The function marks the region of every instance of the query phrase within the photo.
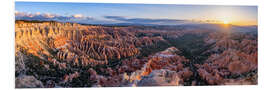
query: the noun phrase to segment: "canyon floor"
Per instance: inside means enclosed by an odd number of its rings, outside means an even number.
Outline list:
[[[84,87],[124,87],[157,86],[195,86],[218,85],[257,85],[258,72],[257,30],[238,30],[232,26],[220,25],[215,26],[221,29],[217,30],[197,27],[183,26],[124,26],[102,25],[87,25],[72,23],[66,23],[51,21],[16,21],[15,26],[15,88],[39,88]]]

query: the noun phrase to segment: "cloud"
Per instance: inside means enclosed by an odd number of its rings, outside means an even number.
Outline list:
[[[89,21],[93,20],[93,18],[88,16],[84,16],[81,14],[76,14],[68,16],[63,16],[55,14],[47,13],[43,13],[37,12],[33,14],[34,13],[30,13],[15,11],[15,19],[18,20],[34,20],[49,21],[54,21],[69,22],[75,22],[80,23],[82,21]]]
[[[74,16],[72,17],[78,18],[82,18],[84,16],[81,14],[75,14],[71,16]]]
[[[40,15],[46,18],[52,18],[56,17],[56,15],[48,13],[44,13],[46,14]],[[34,14],[38,16],[41,14]]]
[[[77,14],[66,16],[49,13],[39,13],[41,12],[31,13],[15,11],[15,19],[18,20],[32,20],[49,21],[54,21],[67,22],[71,22],[89,24],[134,24],[151,25],[175,25],[186,24],[192,22],[192,21],[187,20],[169,19],[158,19],[140,18],[129,18],[121,16],[104,16],[104,18],[94,18],[90,16],[85,16],[82,14]]]
[[[156,19],[140,18],[128,18],[120,16],[104,16],[104,18],[109,19],[121,21],[126,23],[141,24],[154,24],[169,25],[175,25],[182,24],[190,22],[189,20],[185,20],[173,19]]]
[[[40,12],[36,12],[36,15],[40,15],[41,13]]]

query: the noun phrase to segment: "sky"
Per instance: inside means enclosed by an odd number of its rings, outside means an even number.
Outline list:
[[[93,24],[104,24],[127,23],[154,24],[173,25],[198,22],[209,23],[218,23],[238,25],[257,25],[257,6],[226,6],[204,5],[185,5],[163,4],[130,4],[96,3],[74,3],[52,2],[15,2],[15,16],[16,20],[23,20],[21,19],[30,20],[53,20],[60,21],[84,23]]]

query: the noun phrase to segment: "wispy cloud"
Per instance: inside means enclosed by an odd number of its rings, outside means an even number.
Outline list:
[[[121,21],[127,23],[142,24],[157,24],[170,25],[174,25],[188,23],[192,22],[188,20],[170,19],[156,19],[140,18],[128,18],[120,16],[104,16],[104,18],[109,19]]]

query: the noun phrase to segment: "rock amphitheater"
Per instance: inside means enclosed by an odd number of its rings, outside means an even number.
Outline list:
[[[174,86],[207,85],[240,85],[238,84],[252,85],[257,84],[257,37],[253,35],[240,33],[233,35],[227,35],[222,32],[216,32],[205,30],[173,30],[169,31],[150,29],[145,30],[134,26],[121,27],[115,26],[84,25],[73,23],[63,23],[51,21],[42,22],[20,21],[16,21],[15,28],[15,61],[16,88],[37,87],[53,88],[54,87],[102,87],[147,86]],[[192,40],[185,35],[199,36],[203,37]],[[200,45],[201,41],[203,45],[196,48],[187,49],[195,45]],[[191,45],[187,45],[190,41]],[[197,55],[197,51],[201,52]]]

